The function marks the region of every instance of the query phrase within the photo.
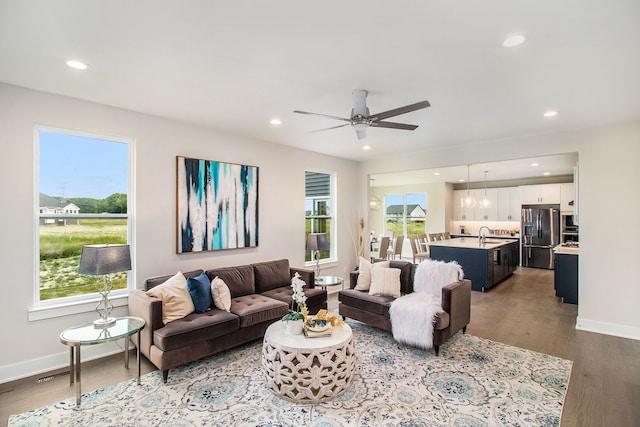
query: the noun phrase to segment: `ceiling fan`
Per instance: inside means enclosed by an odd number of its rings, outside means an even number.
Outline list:
[[[376,127],[409,130],[414,130],[419,126],[415,125],[384,121],[385,119],[429,107],[430,103],[426,100],[421,102],[397,108],[376,114],[370,115],[368,107],[366,105],[366,98],[369,93],[365,90],[353,90],[353,107],[350,118],[346,118],[324,114],[294,110],[295,113],[319,116],[348,122],[344,124],[314,131],[316,132],[339,128],[350,125],[355,129],[357,136],[359,140],[367,137],[367,127]]]

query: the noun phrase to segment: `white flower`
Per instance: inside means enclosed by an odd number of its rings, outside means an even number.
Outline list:
[[[299,309],[306,306],[306,298],[303,288],[306,284],[300,277],[299,273],[296,272],[294,276],[291,281],[291,286],[293,290],[292,300],[296,303]]]

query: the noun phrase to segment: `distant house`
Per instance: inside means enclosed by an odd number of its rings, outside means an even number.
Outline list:
[[[39,214],[49,214],[53,215],[60,214],[79,214],[79,207],[72,203],[68,203],[62,199],[48,196],[41,193],[40,196],[40,201]],[[40,218],[40,224],[43,225],[54,225],[53,224],[62,226],[67,225],[79,225],[79,218],[64,218]]]
[[[413,220],[424,220],[426,217],[426,211],[418,204],[411,204],[407,206],[407,217]],[[404,214],[404,205],[391,205],[387,207],[386,214],[387,220],[401,220]]]

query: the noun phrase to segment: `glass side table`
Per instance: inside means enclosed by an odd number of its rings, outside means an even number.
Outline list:
[[[340,277],[334,276],[319,276],[315,281],[315,285],[323,288],[321,289],[327,290],[327,287],[338,286],[343,287],[344,280]]]
[[[125,340],[124,354],[125,360],[125,368],[128,369],[129,365],[129,337],[138,333],[138,342],[139,344],[139,332],[145,327],[145,322],[142,318],[125,316],[116,318],[116,322],[108,327],[95,327],[92,322],[72,327],[63,331],[60,336],[60,342],[70,347],[70,385],[74,384],[74,376],[76,385],[76,405],[78,408],[81,404],[81,346],[86,345],[92,345],[104,343],[121,339]],[[137,383],[140,384],[140,347],[138,344],[137,348]]]

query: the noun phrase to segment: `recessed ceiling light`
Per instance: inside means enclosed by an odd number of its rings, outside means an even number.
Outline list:
[[[537,163],[532,163],[531,165],[532,167],[536,167],[540,165]]]
[[[459,182],[463,182],[466,180],[463,179],[459,179]]]
[[[270,120],[270,123],[273,125],[280,125],[282,123],[280,119],[276,118],[274,118]]]
[[[526,37],[524,35],[520,34],[516,34],[510,36],[504,40],[502,44],[503,46],[504,47],[509,48],[514,47],[520,45],[526,41]]]
[[[543,114],[544,117],[548,118],[557,116],[558,112],[556,111],[548,111]]]
[[[80,70],[85,70],[88,68],[87,64],[84,63],[80,61],[74,60],[68,60],[66,63],[69,67]]]
[[[368,145],[365,145],[361,148],[364,150],[369,150],[372,148]]]
[[[440,172],[435,172],[434,174],[435,176],[439,176],[440,174]]]
[[[542,175],[547,176],[551,175],[551,173],[550,172],[546,172]]]

